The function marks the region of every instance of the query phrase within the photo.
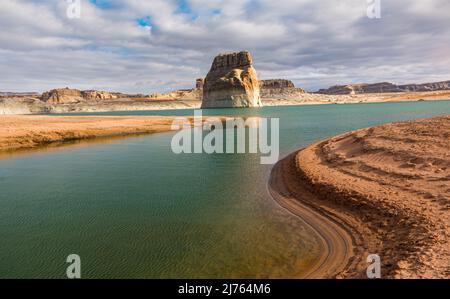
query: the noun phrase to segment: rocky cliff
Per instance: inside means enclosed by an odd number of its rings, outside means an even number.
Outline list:
[[[170,100],[175,101],[173,100],[188,101],[200,101],[201,97],[201,91],[197,89],[188,89],[184,90],[179,90],[166,93],[154,93],[150,95],[149,94],[149,99],[154,100]]]
[[[19,96],[17,97],[10,97],[8,98],[4,97],[0,97],[0,115],[14,115],[23,114],[21,115],[30,114],[37,114],[48,113],[47,104],[40,101],[38,97],[31,97]]]
[[[296,88],[293,82],[289,80],[281,79],[271,79],[269,80],[263,80],[259,81],[260,83],[260,94],[262,99],[289,99],[297,97],[305,93],[305,90],[300,88]]]
[[[110,100],[119,98],[116,94],[111,93],[102,91],[90,90],[82,91],[75,89],[71,89],[67,87],[62,89],[54,89],[43,93],[41,97],[42,101],[54,104],[62,104],[75,103],[82,102],[88,100]]]
[[[85,91],[82,91],[82,97],[85,99],[105,100],[109,100],[116,99],[119,97],[115,94],[103,91],[89,90]]]
[[[256,71],[253,66],[253,60],[251,55],[248,51],[243,51],[238,53],[221,54],[215,57],[210,70],[204,81],[203,88],[203,95],[202,108],[216,108],[239,107],[258,107],[262,106],[260,95],[260,88]]]
[[[398,87],[404,91],[413,92],[424,92],[429,91],[446,90],[450,90],[450,81],[441,81],[443,82],[438,82],[419,84],[411,84],[401,85]]]
[[[206,79],[202,78],[198,78],[197,80],[196,78],[196,89],[199,90],[203,91],[204,81]]]
[[[74,103],[79,102],[84,100],[81,91],[76,89],[69,89],[68,87],[61,89],[54,89],[47,92],[44,92],[41,97],[41,100],[45,102],[58,104],[67,103]]]
[[[295,86],[293,82],[289,80],[283,79],[270,79],[268,80],[260,80],[260,86],[261,90],[266,89],[282,89],[295,88]]]
[[[398,85],[387,82],[376,83],[372,84],[359,84],[339,85],[333,86],[327,89],[321,89],[316,93],[325,94],[330,94],[334,95],[345,94],[353,94],[376,93],[381,93],[404,92],[424,92],[429,91],[450,90],[450,81],[442,81],[444,82],[439,82],[419,84],[414,84]]]
[[[327,94],[332,94],[336,95],[343,94],[350,94],[373,93],[396,92],[401,92],[398,86],[391,83],[385,82],[370,84],[358,84],[340,85],[336,85],[331,87],[327,89],[321,89],[316,93]]]

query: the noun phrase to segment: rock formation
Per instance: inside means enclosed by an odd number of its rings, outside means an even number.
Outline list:
[[[238,53],[221,54],[215,57],[210,70],[204,82],[203,89],[203,95],[202,108],[217,108],[240,107],[258,107],[262,106],[260,95],[260,90],[259,83],[256,72],[253,66],[253,62],[251,54],[247,51],[243,51]]]
[[[4,97],[0,97],[0,115],[13,115],[18,114],[22,115],[31,114],[37,114],[48,113],[47,104],[39,100],[39,97],[34,97],[18,96],[16,97],[9,97],[11,98]]]
[[[444,90],[450,90],[450,81],[442,81],[444,82],[439,82],[419,84],[412,84],[398,85],[387,82],[376,83],[372,84],[361,84],[339,85],[333,86],[327,89],[321,89],[316,93],[325,94],[331,94],[335,95],[344,94],[353,94],[376,93],[381,93],[404,92],[422,92]]]
[[[183,100],[200,100],[200,93],[195,89],[188,89],[184,90],[179,90],[166,93],[154,93],[150,95],[149,94],[149,99],[154,100],[171,100],[173,101],[178,100],[182,101]]]
[[[323,94],[332,95],[355,94],[355,91],[352,85],[336,85],[325,89],[321,89],[315,93]]]
[[[105,100],[109,100],[116,99],[119,97],[117,95],[107,92],[103,91],[89,90],[85,91],[82,91],[82,97],[85,99]]]
[[[75,89],[71,89],[67,87],[63,89],[56,89],[43,93],[40,100],[53,104],[61,104],[76,103],[88,100],[108,100],[117,99],[118,97],[117,95],[112,93],[101,91],[92,90],[82,91]]]
[[[305,93],[305,90],[300,88],[296,88],[293,82],[289,80],[281,79],[272,79],[268,80],[263,80],[259,81],[260,83],[260,94],[262,99],[289,99],[294,98],[300,96]]]
[[[41,100],[45,102],[58,104],[67,103],[74,103],[79,102],[84,100],[81,91],[76,89],[70,89],[67,87],[63,89],[56,89],[43,93],[41,97]]]
[[[261,90],[264,89],[278,89],[295,88],[295,86],[293,82],[289,80],[283,79],[271,79],[269,80],[260,80],[260,86]]]
[[[411,92],[424,92],[429,91],[446,90],[450,90],[450,81],[441,81],[443,82],[438,82],[419,84],[411,84],[401,85],[398,87],[404,91]]]
[[[201,101],[203,100],[203,91],[204,83],[205,79],[204,78],[200,78],[196,80],[195,94],[197,95],[197,99]]]
[[[196,89],[199,90],[203,90],[204,83],[204,79],[202,78],[198,78],[196,81]]]
[[[396,92],[401,92],[398,86],[391,83],[385,82],[370,84],[361,84],[339,85],[333,86],[327,89],[321,89],[316,93],[327,94],[332,94],[336,95],[343,94],[350,94],[373,93]]]

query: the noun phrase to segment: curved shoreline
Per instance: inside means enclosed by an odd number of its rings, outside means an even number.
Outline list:
[[[292,193],[291,186],[288,182],[291,180],[286,178],[286,176],[293,176],[293,161],[295,158],[295,154],[291,154],[277,163],[272,169],[268,186],[269,192],[274,200],[282,207],[301,219],[305,224],[309,228],[316,233],[320,240],[321,252],[311,269],[304,274],[302,278],[312,278],[335,277],[337,273],[344,271],[351,263],[351,257],[353,254],[353,246],[354,240],[351,233],[347,227],[339,225],[326,215],[319,213],[314,206],[308,206],[306,203],[298,201],[296,195]],[[314,195],[307,191],[303,185],[299,184],[297,187],[303,189],[303,199],[307,198],[312,201],[315,199]]]
[[[450,178],[450,160],[446,150],[450,147],[450,116],[430,119],[390,124],[346,133],[314,144],[287,157],[274,166],[269,183],[269,189],[272,196],[279,204],[304,220],[322,239],[322,251],[317,263],[306,277],[366,278],[366,257],[371,254],[381,255],[382,278],[450,278],[450,249],[448,243],[450,211],[448,182]]]

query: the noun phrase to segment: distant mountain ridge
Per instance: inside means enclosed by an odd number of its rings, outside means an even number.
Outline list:
[[[388,82],[384,82],[369,84],[362,83],[361,84],[336,85],[326,89],[321,89],[315,93],[324,94],[330,94],[334,95],[345,94],[352,94],[375,93],[380,93],[403,92],[422,92],[444,90],[450,90],[450,80],[448,81],[434,82],[430,83],[416,84],[410,84],[398,85]]]
[[[25,96],[39,96],[39,93],[35,92],[0,92],[0,96],[5,97]]]
[[[450,80],[446,81],[435,82],[419,84],[406,84],[398,85],[388,82],[352,84],[331,86],[329,88],[310,93],[301,88],[296,87],[292,81],[284,79],[269,79],[267,80],[259,80],[260,94],[261,98],[266,99],[288,99],[300,97],[307,94],[342,95],[391,93],[412,92],[424,92],[443,91],[450,90]],[[97,100],[108,101],[120,99],[159,100],[193,100],[202,101],[204,78],[196,79],[196,85],[193,89],[178,90],[162,94],[158,93],[154,93],[149,95],[137,94],[128,94],[117,92],[112,92],[93,90],[80,90],[67,88],[54,89],[41,94],[37,92],[4,92],[0,91],[0,98],[29,98],[38,99],[44,102],[65,104],[64,103],[82,102],[89,100]]]

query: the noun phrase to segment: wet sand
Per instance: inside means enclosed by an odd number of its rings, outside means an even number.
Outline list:
[[[365,278],[367,265],[366,258],[369,254],[378,254],[381,259],[381,270],[383,278],[450,278],[450,116],[430,119],[390,124],[351,132],[312,145],[280,161],[274,168],[269,186],[274,197],[280,204],[309,223],[324,239],[322,263],[317,266],[311,277],[344,277]],[[305,216],[305,209],[315,212],[316,217]],[[330,229],[324,233],[322,225],[328,225]]]

